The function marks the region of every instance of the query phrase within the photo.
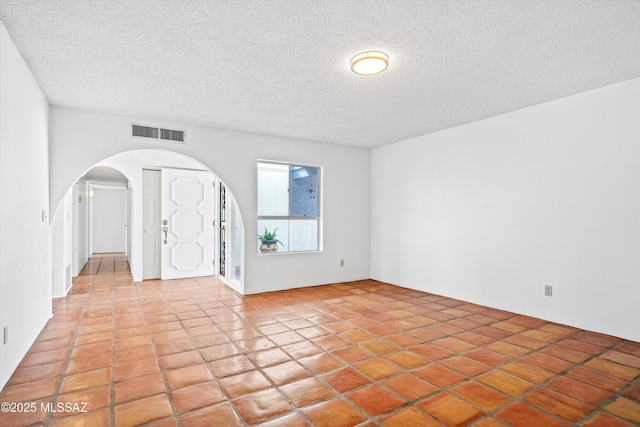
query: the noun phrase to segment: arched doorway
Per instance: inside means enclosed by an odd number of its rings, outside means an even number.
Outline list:
[[[213,265],[212,274],[220,277],[226,284],[240,293],[244,293],[244,244],[244,228],[241,215],[232,192],[215,173],[198,161],[188,156],[165,150],[145,149],[119,153],[94,165],[81,176],[68,191],[58,208],[54,217],[54,223],[70,216],[75,229],[82,227],[81,215],[72,213],[77,209],[68,207],[81,200],[81,191],[86,191],[86,199],[90,199],[90,186],[97,185],[95,180],[87,179],[110,170],[114,173],[124,177],[127,196],[126,252],[134,282],[144,280],[145,260],[144,240],[145,226],[145,206],[144,171],[174,170],[199,171],[212,175],[211,195],[214,199],[211,225],[213,226],[212,240],[213,257],[211,261]],[[69,240],[74,241],[74,236],[65,230],[61,235],[54,234],[53,250],[70,246]],[[83,243],[76,242],[73,246],[72,257],[79,260],[76,264],[81,264]],[[66,261],[54,260],[58,266],[62,262],[61,268],[67,268]],[[75,274],[81,265],[74,269]]]

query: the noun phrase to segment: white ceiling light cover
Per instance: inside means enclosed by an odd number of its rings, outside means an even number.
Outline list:
[[[351,60],[351,70],[355,73],[361,75],[373,75],[381,73],[387,69],[389,62],[389,57],[386,53],[379,51],[367,51],[355,55]]]

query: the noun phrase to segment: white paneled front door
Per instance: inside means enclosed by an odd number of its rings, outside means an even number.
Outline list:
[[[210,172],[174,169],[161,169],[161,191],[162,195],[161,208],[161,276],[162,280],[212,275],[214,271],[213,261],[214,257],[213,188],[213,176]]]

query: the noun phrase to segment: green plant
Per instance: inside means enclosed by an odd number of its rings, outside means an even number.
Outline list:
[[[279,228],[276,228],[271,232],[270,233],[266,227],[265,228],[263,235],[258,235],[257,238],[261,240],[263,244],[270,245],[275,243],[278,244],[282,245],[284,244],[280,241],[276,239],[277,235],[276,232]]]

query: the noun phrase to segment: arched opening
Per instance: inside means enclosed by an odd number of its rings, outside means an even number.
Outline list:
[[[146,149],[119,153],[92,166],[69,188],[56,210],[53,221],[53,251],[54,297],[65,296],[71,285],[71,277],[78,274],[91,254],[103,251],[111,252],[111,248],[125,252],[134,281],[159,278],[171,278],[164,275],[149,276],[149,264],[157,261],[159,268],[179,270],[183,277],[193,277],[199,275],[215,275],[237,292],[244,293],[244,226],[236,200],[231,191],[215,172],[191,157],[166,150]],[[206,192],[207,205],[197,204],[202,217],[192,217],[194,211],[188,209],[180,214],[168,213],[166,218],[158,218],[158,225],[148,221],[150,214],[149,200],[155,198],[160,202],[159,215],[165,194],[178,195],[185,190],[185,183],[196,182],[194,176],[198,177],[198,192]],[[113,200],[124,201],[122,232],[116,231],[115,242],[99,242],[95,239],[105,235],[113,237],[114,233],[96,229],[96,219],[113,217],[118,208],[118,203],[110,202],[107,208],[95,198],[99,194],[105,199],[118,194]],[[171,192],[150,194],[144,181],[148,175],[172,175]],[[191,242],[179,235],[181,229],[193,229],[195,224],[201,224],[207,231],[197,230]],[[193,264],[198,271],[185,271],[184,264]],[[152,233],[159,237],[154,240],[145,237]],[[202,247],[201,252],[194,251],[193,246]],[[112,212],[97,212],[96,209],[107,209]],[[174,252],[162,258],[169,248]],[[200,181],[209,183],[204,186]]]

